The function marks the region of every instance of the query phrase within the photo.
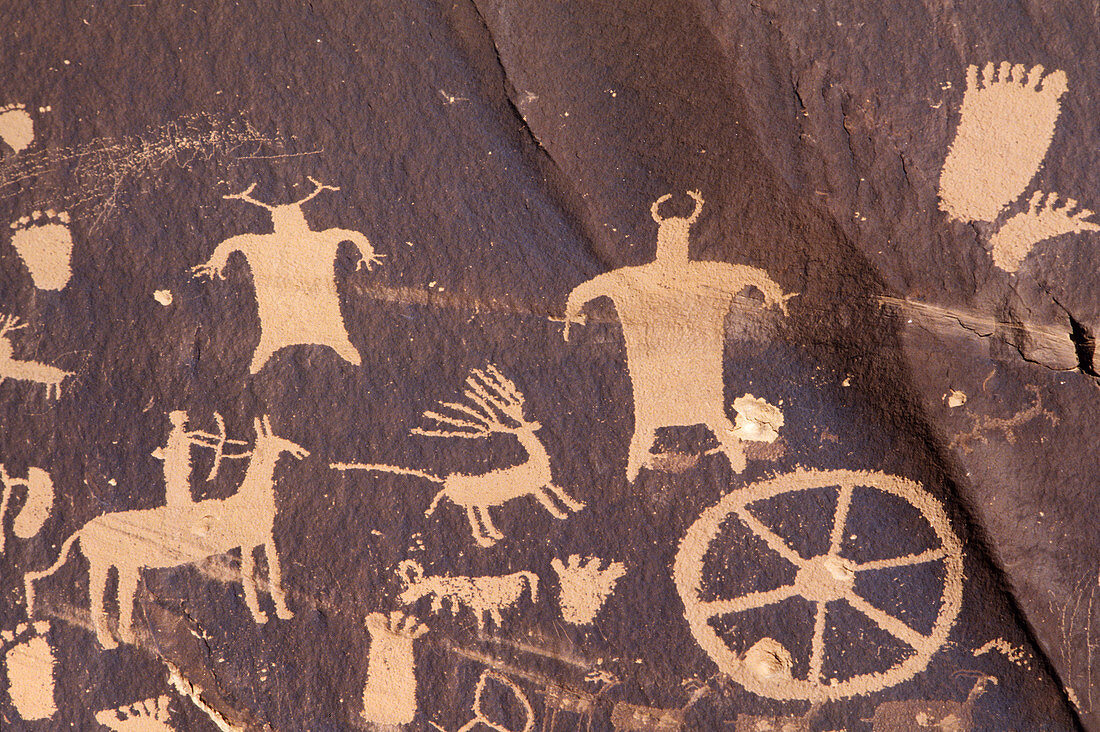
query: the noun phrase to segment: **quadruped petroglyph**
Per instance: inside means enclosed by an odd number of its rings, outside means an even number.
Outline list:
[[[959,124],[941,173],[939,190],[940,206],[951,218],[964,221],[994,221],[1005,207],[1021,195],[1040,168],[1052,140],[1061,107],[1061,98],[1068,89],[1066,72],[1056,70],[1045,75],[1043,66],[1037,65],[1030,69],[1004,61],[997,68],[991,61],[980,71],[976,65],[969,65],[966,75],[966,89],[961,107]]]
[[[446,438],[486,438],[493,434],[509,434],[515,436],[527,454],[527,460],[521,464],[477,474],[456,473],[442,477],[423,471],[382,464],[334,463],[331,467],[341,470],[362,470],[397,473],[421,477],[444,485],[426,509],[426,516],[432,516],[444,498],[466,511],[472,534],[478,545],[488,548],[504,537],[492,520],[489,509],[524,496],[532,496],[556,519],[568,518],[568,511],[579,511],[585,506],[554,485],[549,456],[537,433],[542,426],[526,417],[523,393],[492,364],[483,369],[474,369],[467,378],[463,395],[469,403],[441,402],[437,410],[427,410],[424,416],[443,426],[438,429],[414,428],[413,434]],[[566,510],[556,507],[554,500],[560,502]]]
[[[881,473],[841,470],[822,471],[801,469],[741,487],[704,512],[685,534],[675,560],[673,574],[693,635],[719,669],[750,692],[779,700],[806,700],[817,702],[866,694],[903,682],[925,669],[931,658],[946,641],[962,604],[962,548],[941,505],[916,482]],[[848,515],[858,491],[875,490],[912,505],[934,534],[938,545],[919,552],[859,563],[843,556]],[[720,581],[704,577],[705,560],[720,532],[734,518],[760,539],[765,547],[797,568],[792,584],[730,597],[721,597]],[[713,619],[751,612],[792,599],[812,604],[815,618],[805,679],[794,675],[795,662],[789,649],[771,637],[761,637],[743,654],[735,653],[711,623]],[[843,678],[829,677],[824,671],[828,654],[827,640],[843,630],[837,626],[828,634],[830,609],[841,602],[913,651],[895,665]],[[877,571],[930,564],[943,568],[942,597],[932,600],[939,609],[930,632],[923,632],[872,604],[857,592],[857,576],[889,581]],[[821,488],[836,490],[836,506],[831,524],[821,527],[829,533],[829,549],[823,554],[806,558],[792,548],[783,537],[764,524],[750,508],[755,503]]]
[[[25,264],[37,288],[45,290],[61,290],[67,285],[72,275],[71,266],[73,243],[68,212],[48,210],[36,211],[11,223],[10,228],[12,232],[11,243]]]
[[[349,340],[340,307],[335,278],[335,260],[339,246],[349,241],[358,251],[357,269],[370,269],[381,260],[366,236],[360,232],[338,228],[315,231],[309,227],[301,206],[323,192],[340,190],[309,178],[316,188],[309,195],[291,204],[271,205],[250,197],[257,184],[251,184],[243,193],[226,195],[225,199],[242,200],[270,212],[273,230],[270,234],[242,234],[220,242],[207,262],[191,269],[195,277],[223,278],[231,253],[242,252],[251,270],[258,307],[261,336],[250,365],[250,373],[256,374],[277,351],[293,345],[326,345],[348,362],[358,366],[362,359]]]
[[[625,565],[619,562],[606,561],[596,557],[583,558],[577,555],[570,555],[564,562],[557,558],[552,559],[551,566],[559,578],[559,603],[563,619],[570,624],[585,625],[593,623],[600,610],[613,592],[618,580],[627,573]]]
[[[126,643],[135,643],[131,622],[142,568],[167,568],[189,564],[239,548],[241,552],[241,578],[246,603],[256,623],[266,623],[267,615],[259,606],[256,584],[254,550],[263,547],[269,564],[270,592],[279,619],[292,618],[283,593],[280,563],[272,532],[276,510],[274,470],[283,453],[299,459],[309,455],[302,447],[273,433],[267,417],[255,420],[256,439],[244,478],[237,492],[229,498],[180,503],[153,509],[118,512],[94,518],[63,542],[57,561],[45,570],[25,573],[24,579],[28,614],[33,617],[35,606],[35,582],[54,573],[66,562],[71,548],[77,541],[89,564],[89,589],[92,620],[100,645],[109,649],[117,646],[108,626],[104,605],[109,570],[113,567],[118,570],[119,639]]]
[[[3,523],[11,506],[16,505],[11,501],[18,488],[23,490],[23,505],[16,514],[13,523],[13,532],[19,539],[29,539],[39,532],[50,514],[55,496],[54,487],[51,477],[45,470],[35,467],[28,468],[26,479],[19,479],[11,476],[4,465],[0,463],[0,555],[4,552],[6,545],[6,533]]]
[[[751,286],[763,293],[765,307],[777,307],[786,315],[789,295],[761,269],[712,261],[694,261],[689,258],[690,228],[700,214],[705,199],[698,191],[689,191],[695,208],[688,217],[662,216],[658,210],[672,195],[661,196],[651,207],[651,216],[658,225],[656,256],[652,263],[607,272],[575,287],[567,298],[563,336],[568,342],[572,323],[578,320],[583,307],[592,300],[607,296],[614,304],[623,330],[634,401],[634,431],[628,454],[627,477],[631,482],[652,459],[651,450],[658,427],[704,424],[714,433],[735,472],[745,469],[745,452],[724,408],[723,362],[725,319],[736,296]]]
[[[56,399],[61,395],[61,383],[73,374],[53,366],[35,361],[14,359],[14,352],[12,343],[13,333],[25,327],[26,323],[20,323],[17,317],[0,315],[0,380],[9,379],[27,381],[45,385],[47,398]]]
[[[398,572],[406,587],[397,598],[402,604],[411,605],[426,597],[431,597],[431,609],[433,613],[441,613],[445,602],[451,614],[456,614],[464,605],[475,615],[479,630],[484,630],[486,624],[492,622],[499,629],[502,620],[501,611],[514,607],[526,592],[532,603],[537,602],[538,576],[531,571],[519,571],[507,575],[474,577],[444,575],[426,576],[420,564],[413,560],[403,560],[398,566]]]
[[[364,688],[362,717],[365,721],[382,725],[403,725],[413,722],[417,711],[414,642],[428,632],[428,628],[414,617],[396,610],[388,615],[372,613],[366,617],[365,624],[371,639],[366,683]]]

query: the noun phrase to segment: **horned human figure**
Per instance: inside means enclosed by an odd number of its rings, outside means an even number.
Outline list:
[[[762,270],[744,265],[689,260],[689,230],[700,214],[704,201],[699,191],[688,191],[696,205],[688,217],[662,216],[658,210],[672,195],[661,196],[651,207],[651,216],[658,225],[656,258],[646,265],[619,268],[582,283],[572,290],[566,304],[564,337],[568,342],[571,323],[579,318],[581,309],[589,302],[603,296],[612,299],[622,326],[634,400],[634,432],[628,454],[627,477],[632,482],[642,467],[647,465],[658,427],[704,424],[714,433],[735,472],[743,471],[747,458],[724,408],[723,362],[725,318],[736,296],[751,285],[762,292],[765,306],[776,306],[786,315],[786,301],[795,295],[787,293]]]
[[[107,514],[90,520],[63,543],[57,562],[45,570],[26,573],[24,578],[28,616],[33,617],[35,602],[35,582],[52,574],[66,562],[71,547],[78,540],[89,565],[89,586],[91,619],[101,646],[108,649],[118,646],[109,629],[103,604],[110,568],[118,570],[119,640],[133,644],[132,616],[141,570],[183,566],[239,548],[241,552],[241,577],[245,601],[256,622],[265,623],[268,615],[259,607],[255,576],[255,549],[263,547],[269,565],[270,593],[279,619],[293,618],[282,589],[281,569],[272,531],[276,509],[274,490],[274,469],[283,452],[300,459],[309,454],[301,446],[273,434],[267,417],[255,420],[256,440],[244,479],[235,495],[224,498]]]
[[[323,191],[338,191],[337,187],[323,185],[312,178],[308,179],[317,187],[311,194],[292,204],[270,205],[250,197],[257,184],[252,184],[243,193],[224,196],[225,199],[239,199],[267,210],[271,216],[274,232],[267,234],[244,234],[232,237],[220,243],[208,261],[191,269],[194,277],[223,277],[229,257],[233,252],[242,252],[252,272],[258,307],[261,335],[250,366],[250,373],[256,374],[276,352],[288,346],[312,344],[330,347],[342,358],[358,366],[362,360],[348,338],[336,289],[334,262],[340,244],[348,240],[359,252],[358,269],[370,269],[381,261],[366,236],[356,231],[338,228],[315,231],[310,229],[301,207]]]

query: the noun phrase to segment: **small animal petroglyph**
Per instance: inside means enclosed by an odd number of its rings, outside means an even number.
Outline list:
[[[34,139],[33,121],[24,104],[14,103],[0,107],[0,140],[16,154],[20,153],[30,146]]]
[[[579,511],[586,505],[573,499],[553,483],[549,455],[536,433],[542,425],[526,419],[522,392],[492,364],[485,369],[474,369],[467,379],[464,394],[471,404],[443,402],[439,408],[451,410],[459,416],[428,410],[425,416],[445,426],[437,430],[413,429],[412,433],[432,437],[485,438],[495,433],[514,435],[529,456],[524,463],[479,474],[457,473],[442,477],[427,472],[383,464],[335,463],[331,467],[341,470],[357,469],[413,475],[443,484],[442,488],[434,497],[424,515],[430,517],[444,498],[466,510],[473,538],[479,546],[489,547],[505,537],[492,521],[489,509],[524,496],[532,496],[556,519],[566,519],[568,514],[553,504],[555,498],[569,511]]]
[[[994,431],[1001,431],[1010,444],[1015,443],[1017,436],[1015,430],[1026,422],[1041,417],[1046,417],[1053,426],[1058,424],[1059,418],[1053,412],[1043,409],[1041,391],[1037,385],[1027,384],[1026,389],[1034,394],[1035,403],[1007,418],[1000,418],[974,414],[970,432],[956,435],[950,442],[949,447],[960,449],[967,453],[973,452],[974,442],[989,443],[988,434]]]
[[[273,536],[273,524],[276,512],[274,473],[279,457],[285,453],[299,459],[309,455],[301,446],[273,434],[268,417],[255,420],[256,440],[247,471],[237,493],[227,498],[107,514],[93,519],[63,542],[57,562],[45,570],[25,573],[24,579],[28,614],[33,617],[35,602],[34,582],[54,573],[65,563],[72,545],[78,541],[89,564],[89,586],[91,617],[99,644],[108,649],[117,647],[107,624],[104,599],[110,567],[118,569],[119,639],[133,644],[132,615],[142,568],[170,568],[193,563],[240,548],[241,552],[241,579],[246,603],[256,622],[265,623],[268,615],[258,606],[254,550],[264,548],[269,567],[271,596],[280,620],[293,617],[283,594],[280,563]]]
[[[50,719],[57,711],[54,694],[55,686],[54,674],[56,663],[55,655],[46,637],[49,627],[48,621],[31,624],[22,624],[13,631],[0,631],[0,648],[4,650],[5,672],[8,682],[8,696],[20,717],[27,721]]]
[[[334,264],[340,243],[351,242],[358,251],[357,269],[370,269],[382,260],[366,237],[360,232],[338,228],[315,231],[309,227],[301,206],[324,191],[338,191],[339,187],[329,186],[309,178],[316,188],[311,194],[291,204],[269,205],[251,197],[255,183],[239,194],[226,195],[222,198],[242,200],[270,212],[273,228],[271,234],[245,234],[232,237],[220,243],[208,261],[191,269],[194,277],[223,278],[230,254],[240,252],[245,256],[252,273],[262,334],[250,365],[250,373],[256,374],[276,352],[288,346],[310,344],[330,347],[342,358],[355,365],[361,365],[361,357],[348,339],[335,282]]]
[[[559,577],[559,603],[563,618],[566,622],[576,625],[591,624],[608,598],[613,593],[616,583],[626,572],[625,564],[608,560],[604,569],[599,568],[605,561],[596,557],[587,557],[583,559],[577,555],[570,555],[564,563],[558,558],[553,558],[550,564]]]
[[[701,212],[704,199],[698,191],[688,191],[696,206],[688,217],[662,216],[658,208],[672,196],[664,195],[651,206],[651,216],[658,225],[656,256],[652,263],[610,271],[578,285],[569,295],[565,309],[563,337],[568,341],[572,322],[578,321],[582,308],[591,301],[605,296],[613,301],[623,330],[634,401],[634,432],[628,452],[627,479],[633,482],[641,468],[649,465],[656,432],[660,427],[706,425],[717,438],[734,471],[741,472],[747,463],[743,447],[724,409],[723,355],[725,344],[725,319],[737,295],[751,286],[763,293],[765,307],[777,307],[786,315],[789,295],[761,269],[712,261],[694,261],[689,258],[689,231]]]
[[[1012,216],[993,234],[990,240],[993,261],[996,266],[1008,272],[1016,272],[1023,261],[1035,245],[1047,239],[1066,234],[1088,231],[1100,231],[1100,223],[1086,220],[1095,213],[1087,208],[1078,208],[1078,202],[1071,198],[1060,201],[1059,194],[1036,191],[1030,199],[1027,209]]]
[[[1043,77],[1044,69],[1040,64],[1029,70],[1022,64],[1013,65],[1006,61],[997,68],[990,61],[979,74],[978,66],[969,65],[966,77],[967,86],[960,111],[960,121],[941,173],[939,193],[940,206],[951,218],[964,221],[993,221],[1005,207],[1021,195],[1039,169],[1050,145],[1060,112],[1061,98],[1068,88],[1066,74],[1058,69]]]
[[[17,316],[0,316],[0,382],[7,378],[18,380],[35,382],[46,386],[47,398],[55,399],[60,396],[62,382],[74,374],[43,363],[15,359],[12,343],[12,333],[25,327],[26,323],[19,323]]]
[[[414,642],[429,631],[414,617],[396,610],[388,616],[375,612],[367,616],[365,624],[371,639],[366,683],[364,688],[362,717],[365,721],[381,725],[405,725],[413,721],[417,711]]]
[[[532,603],[537,602],[538,576],[529,571],[520,571],[506,575],[473,577],[443,575],[425,576],[419,563],[413,560],[404,560],[398,566],[398,572],[406,586],[397,599],[402,603],[410,606],[425,597],[431,597],[431,609],[433,613],[441,612],[445,602],[451,614],[455,614],[463,605],[476,616],[479,630],[483,630],[488,621],[500,628],[502,611],[513,607],[527,591]]]
[[[119,707],[98,712],[94,717],[98,723],[116,732],[173,732],[173,728],[170,724],[169,697],[162,695]]]
[[[29,467],[27,479],[15,479],[8,474],[4,465],[0,464],[0,541],[0,554],[4,553],[6,536],[2,523],[11,504],[11,499],[15,488],[24,488],[26,492],[23,507],[17,513],[13,522],[13,532],[19,539],[29,539],[40,531],[51,511],[55,495],[51,476],[45,471],[36,467]]]
[[[879,704],[871,721],[873,732],[912,732],[918,730],[934,730],[938,732],[968,732],[974,728],[974,712],[977,701],[990,687],[999,682],[994,676],[979,675],[964,702],[948,700],[915,700],[889,701]]]
[[[37,288],[45,290],[61,290],[67,285],[72,275],[71,264],[73,241],[69,226],[70,220],[69,214],[63,211],[59,213],[51,209],[36,211],[11,223],[12,234],[11,243],[26,265]]]

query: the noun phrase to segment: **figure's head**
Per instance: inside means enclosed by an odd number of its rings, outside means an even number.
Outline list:
[[[285,205],[273,206],[269,209],[272,219],[273,227],[276,231],[309,229],[302,210],[299,203]]]
[[[659,212],[660,206],[671,198],[671,194],[666,194],[655,201],[651,207],[651,216],[658,225],[657,244],[657,252],[656,256],[658,260],[665,260],[688,261],[689,237],[690,228],[700,213],[703,203],[703,198],[699,192],[694,190],[687,193],[695,200],[695,206],[693,211],[688,217],[679,217],[675,216],[663,217]]]
[[[169,421],[173,428],[184,428],[187,420],[187,412],[180,410],[174,410],[168,413]]]

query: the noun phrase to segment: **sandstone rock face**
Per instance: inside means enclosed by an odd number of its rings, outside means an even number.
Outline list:
[[[1100,729],[1100,638],[1092,638],[1100,560],[1092,496],[1100,458],[1091,435],[1100,405],[1093,336],[1100,318],[1096,13],[1080,4],[773,2],[548,3],[544,1],[47,4],[8,0],[0,39],[9,61],[0,95],[0,260],[0,713],[4,729],[263,730],[407,728],[421,730]]]

